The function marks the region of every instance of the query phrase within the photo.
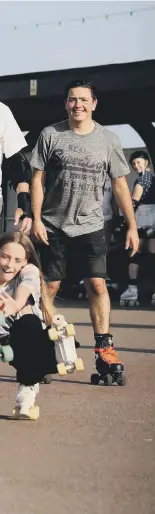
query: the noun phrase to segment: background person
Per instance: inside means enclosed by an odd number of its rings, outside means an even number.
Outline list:
[[[72,268],[84,281],[88,297],[90,315],[94,331],[96,350],[100,358],[116,368],[119,361],[113,346],[112,336],[109,332],[110,302],[105,280],[106,274],[106,246],[104,230],[103,206],[103,190],[108,173],[111,180],[113,191],[117,202],[126,219],[128,227],[126,238],[126,249],[132,247],[132,255],[138,250],[138,237],[134,213],[130,194],[125,176],[130,172],[117,136],[94,121],[92,117],[97,105],[96,87],[91,83],[83,80],[79,80],[68,85],[65,92],[65,105],[68,116],[66,120],[44,129],[40,135],[32,155],[31,165],[35,168],[32,181],[32,209],[34,217],[33,232],[37,241],[41,241],[40,248],[40,253],[42,268],[47,278],[52,301],[66,275],[66,257],[68,252],[72,257]]]
[[[140,268],[145,257],[145,270],[146,276],[149,269],[155,268],[155,179],[150,170],[150,160],[147,152],[143,151],[135,151],[130,158],[130,163],[132,167],[137,174],[137,178],[134,183],[132,195],[132,200],[136,218],[140,241],[139,242],[139,250],[130,261],[128,266],[129,284],[127,288],[120,298],[121,301],[127,301],[129,300],[137,302],[138,298],[138,281]],[[153,294],[153,300],[155,297]]]

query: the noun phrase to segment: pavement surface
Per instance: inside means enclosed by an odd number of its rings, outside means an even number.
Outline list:
[[[83,514],[155,514],[155,315],[154,311],[140,310],[134,311],[113,309],[111,319],[111,330],[115,337],[120,358],[125,364],[127,383],[125,387],[114,386],[106,387],[102,385],[94,386],[90,385],[90,375],[94,368],[93,335],[86,303],[79,302],[61,303],[61,310],[71,322],[75,323],[77,337],[83,346],[77,353],[84,359],[85,373],[75,373],[65,378],[54,376],[51,385],[41,385],[37,403],[40,407],[40,417],[38,421],[16,421],[11,419],[17,387],[14,369],[5,364],[0,365],[0,514]]]

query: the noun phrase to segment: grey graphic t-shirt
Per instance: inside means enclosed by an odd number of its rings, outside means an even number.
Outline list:
[[[103,212],[103,193],[106,177],[108,172],[110,178],[114,179],[126,175],[130,172],[121,147],[118,137],[113,133],[95,122],[94,128],[91,133],[84,135],[79,135],[70,130],[67,120],[45,128],[41,133],[33,152],[31,164],[34,168],[46,171],[45,188],[45,194],[42,209],[42,220],[48,231],[52,231],[53,226],[64,231],[69,236],[73,237],[93,232],[101,229],[104,223]]]
[[[103,195],[103,210],[104,220],[107,221],[111,220],[113,216],[112,205],[111,206],[112,194],[112,186],[111,181],[109,175],[107,175],[104,188]]]

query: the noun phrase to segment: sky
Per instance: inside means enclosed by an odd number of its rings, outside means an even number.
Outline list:
[[[11,0],[13,1],[0,1],[0,27],[4,24],[8,25],[14,23],[25,23],[51,20],[56,21],[60,19],[70,19],[87,16],[85,15],[93,16],[103,14],[118,13],[132,11],[133,9],[139,10],[152,7],[155,3],[154,1],[104,1],[79,1],[75,0],[67,1],[41,1],[21,0],[17,1]]]
[[[129,53],[133,46],[133,54],[137,53],[137,61],[141,53],[141,60],[147,58],[148,46],[151,42],[151,58],[155,57],[155,23],[153,19],[155,12],[155,1],[89,1],[72,0],[68,1],[33,1],[0,1],[0,44],[3,49],[1,56],[0,75],[5,75],[64,68],[97,65],[117,62],[121,51],[123,60],[127,56],[127,62],[131,62]],[[114,127],[119,136],[124,147],[142,146],[143,142],[133,131],[129,126],[124,126],[123,129]],[[142,30],[139,35],[137,19],[142,21]],[[87,22],[83,25],[79,20],[86,18]],[[118,40],[120,36],[120,43],[119,52],[117,53]],[[129,32],[129,38],[126,32],[126,22]],[[129,15],[132,11],[136,11],[133,17]],[[58,21],[62,23],[58,29]],[[41,24],[39,30],[36,24]],[[133,37],[130,36],[133,28]],[[124,40],[127,46],[125,50]],[[105,19],[106,14],[109,18]]]
[[[15,1],[0,1],[0,43],[1,51],[0,76],[15,74],[81,67],[145,60],[155,58],[155,1],[88,1],[79,1],[75,0],[69,1],[27,1]]]

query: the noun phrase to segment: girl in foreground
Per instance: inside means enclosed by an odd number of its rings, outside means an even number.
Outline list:
[[[36,396],[39,391],[39,382],[43,377],[43,370],[47,373],[54,373],[57,371],[54,347],[53,343],[49,341],[46,326],[50,325],[53,317],[53,309],[49,300],[45,282],[44,282],[39,263],[33,245],[28,237],[22,232],[4,233],[0,238],[0,308],[5,315],[5,325],[0,327],[0,345],[10,344],[13,347],[14,359],[11,364],[17,369],[17,380],[19,383],[16,399],[16,405],[19,409],[20,417],[30,417],[29,413],[30,408],[34,406]]]

